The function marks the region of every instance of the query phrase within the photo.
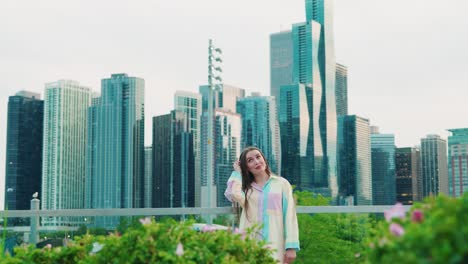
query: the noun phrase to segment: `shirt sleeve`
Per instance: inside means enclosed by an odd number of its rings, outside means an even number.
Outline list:
[[[285,245],[285,249],[294,249],[298,252],[300,250],[299,237],[299,232],[295,201],[292,194],[292,188],[289,182],[285,182],[283,189],[283,213],[284,227]]]
[[[245,194],[242,190],[242,179],[240,173],[236,171],[233,171],[227,183],[227,187],[224,194],[227,199],[231,202],[235,202],[239,203],[241,207],[244,207],[245,198]]]

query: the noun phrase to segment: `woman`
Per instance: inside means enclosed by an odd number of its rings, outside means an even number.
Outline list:
[[[240,229],[244,230],[252,226],[256,225],[261,227],[259,238],[267,241],[275,251],[273,256],[281,263],[292,263],[296,257],[296,253],[299,249],[298,227],[296,211],[291,186],[287,180],[281,177],[272,174],[263,154],[258,148],[252,147],[248,147],[241,154],[239,160],[233,164],[234,169],[228,181],[225,196],[232,202],[238,202],[243,209],[240,219]]]

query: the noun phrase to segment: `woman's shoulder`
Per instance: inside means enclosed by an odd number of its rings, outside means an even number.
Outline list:
[[[269,177],[273,177],[271,178],[274,179],[279,182],[279,183],[289,185],[290,187],[290,185],[289,181],[285,178],[281,176],[274,174],[273,174]]]

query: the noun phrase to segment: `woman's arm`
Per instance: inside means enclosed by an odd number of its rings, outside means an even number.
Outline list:
[[[300,251],[299,238],[299,234],[296,207],[292,192],[292,188],[290,184],[286,181],[283,188],[283,214],[284,224],[285,246],[286,250],[290,249],[294,249],[296,251]]]
[[[227,183],[227,187],[224,194],[229,201],[239,203],[241,207],[244,207],[245,198],[245,194],[242,190],[242,178],[240,172],[239,173],[240,168],[236,167],[237,162],[236,164],[235,162],[234,169],[235,169],[232,173]]]

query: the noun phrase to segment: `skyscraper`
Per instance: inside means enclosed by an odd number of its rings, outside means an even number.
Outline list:
[[[172,162],[171,139],[171,131],[172,113],[153,117],[153,130],[152,128],[153,136],[153,177],[152,200],[152,207],[159,208],[169,208],[171,205],[170,198],[171,200],[171,166]]]
[[[373,205],[371,152],[370,137],[369,120],[355,115],[338,116],[338,149],[339,153],[338,166],[339,200],[339,204],[346,205]]]
[[[153,155],[152,146],[145,146],[145,163],[144,168],[145,166],[144,173],[144,207],[147,208],[151,208],[152,206],[152,197],[153,177],[152,173],[153,161]]]
[[[240,148],[240,132],[241,124],[237,124],[239,116],[236,112],[236,105],[237,101],[245,96],[245,90],[228,84],[217,84],[212,86],[213,90],[212,112],[214,113],[213,124],[213,130],[211,134],[213,137],[213,144],[201,144],[202,186],[202,207],[208,207],[211,205],[229,205],[224,196],[225,185],[229,176],[232,171],[232,164],[238,157],[233,157],[234,153],[238,153],[238,148]],[[208,138],[209,104],[208,104],[210,89],[210,85],[203,85],[198,88],[202,98],[203,105],[202,110],[202,137],[201,142],[209,142]],[[209,156],[210,147],[213,153],[213,161],[209,162]],[[212,180],[208,179],[209,175],[213,175]],[[209,195],[210,191],[216,195]],[[211,187],[207,184],[211,181]],[[221,121],[225,125],[220,125]]]
[[[153,185],[152,189],[153,197],[153,207],[161,208],[174,207],[194,207],[195,203],[195,160],[193,142],[193,134],[188,131],[187,113],[173,109],[170,114],[159,116],[153,118]]]
[[[396,186],[395,163],[395,136],[392,134],[371,134],[371,147],[372,169],[372,180],[373,202],[374,205],[393,205],[396,201]]]
[[[456,197],[462,196],[464,192],[468,191],[468,128],[461,128],[459,129],[449,129],[448,131],[452,133],[452,135],[448,137],[448,172],[449,188],[449,192],[451,196]]]
[[[215,171],[214,171],[216,190],[217,194],[216,201],[217,206],[228,206],[232,204],[225,198],[224,193],[226,184],[233,170],[233,163],[239,158],[241,151],[241,116],[237,113],[219,108],[215,109],[214,136]]]
[[[421,139],[421,154],[422,168],[421,166],[423,182],[422,194],[424,197],[441,193],[449,194],[448,181],[447,154],[447,141],[436,135],[427,135],[427,137]]]
[[[91,93],[89,88],[82,86],[77,81],[67,80],[58,80],[60,81],[45,84],[43,151],[41,208],[46,210],[69,209],[80,209],[84,208],[86,148],[87,140],[87,126],[88,108],[91,102]],[[81,220],[77,218],[51,218],[43,220],[43,225],[58,225],[81,224]]]
[[[88,189],[86,194],[90,196],[90,208],[140,208],[144,206],[144,94],[144,80],[136,77],[130,77],[126,74],[112,74],[110,78],[101,80],[101,98],[93,100],[93,104],[90,110],[89,126],[90,130],[90,139],[88,145],[89,152],[87,182]],[[96,219],[96,225],[111,227],[118,224],[118,218],[108,218]]]
[[[9,97],[8,106],[7,132],[5,178],[5,208],[8,210],[30,210],[30,205],[31,195],[36,192],[41,192],[41,179],[42,157],[43,135],[43,119],[44,103],[41,99],[39,94],[25,91],[21,91]]]
[[[336,65],[336,84],[335,82],[336,88],[336,110],[337,116],[344,115],[348,115],[348,103],[347,80],[348,71],[347,73],[347,67],[338,63]]]
[[[320,117],[315,119],[313,127],[318,127],[320,144],[322,148],[322,162],[316,170],[323,170],[325,181],[316,182],[315,188],[320,189],[335,198],[338,193],[336,159],[337,121],[336,116],[335,83],[336,65],[334,52],[332,16],[332,3],[328,0],[306,0],[306,22],[293,25],[292,30],[270,35],[270,47],[271,95],[277,97],[277,102],[283,86],[303,84],[314,88],[314,94],[320,94],[320,100],[314,100],[314,104],[318,104]],[[284,165],[286,156],[282,155]]]
[[[317,120],[319,113],[318,105],[311,102],[322,97],[313,95],[313,91],[312,87],[301,84],[296,85],[282,86],[279,101],[280,107],[279,120],[281,139],[281,154],[282,158],[281,175],[289,180],[291,184],[296,185],[299,190],[307,190],[327,194],[325,190],[319,188],[326,184],[326,177],[325,172],[322,168],[324,157],[321,138],[319,133]],[[319,89],[314,91],[320,92]]]
[[[277,118],[276,105],[276,101],[274,97],[268,96],[253,95],[239,100],[237,104],[237,111],[242,117],[242,124],[241,149],[242,149],[248,146],[255,146],[261,149],[269,163],[272,172],[281,175],[281,147],[279,123]]]
[[[188,133],[191,133],[193,137],[193,145],[195,168],[195,180],[194,184],[195,192],[195,206],[202,206],[202,195],[204,194],[203,187],[203,180],[202,178],[205,174],[202,173],[202,160],[201,149],[202,151],[201,138],[202,97],[200,94],[186,91],[176,91],[174,98],[174,109],[186,113],[186,118]]]
[[[406,205],[412,205],[416,201],[422,201],[422,179],[420,161],[420,151],[416,148],[407,147],[405,148],[397,148],[396,151],[395,163],[396,169],[396,201]]]

